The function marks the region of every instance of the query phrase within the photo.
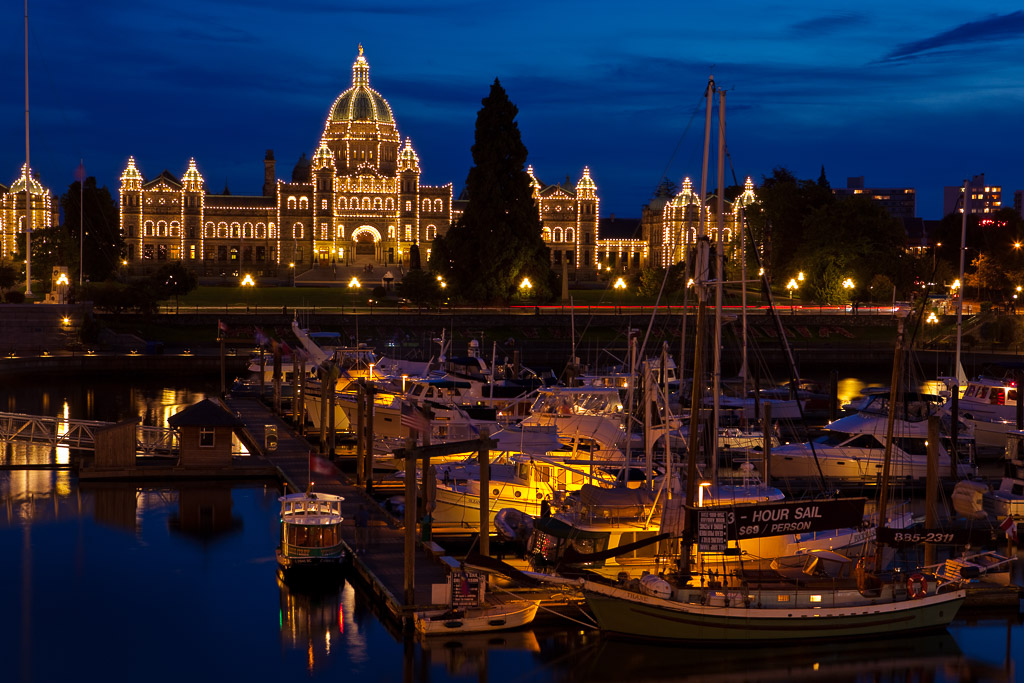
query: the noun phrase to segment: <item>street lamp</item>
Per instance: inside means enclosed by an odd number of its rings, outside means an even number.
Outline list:
[[[787,283],[786,287],[789,292],[789,296],[791,303],[791,314],[794,312],[792,300],[794,291],[798,289],[799,285],[796,279],[792,279]],[[802,272],[799,277],[802,279]]]
[[[521,290],[521,295],[525,297],[530,295],[533,286],[531,282],[528,277],[524,277],[522,281],[519,286],[520,292]]]
[[[255,286],[255,281],[251,274],[245,274],[243,278],[241,279],[240,284],[246,294],[245,293],[246,310],[247,314],[249,311],[249,301],[250,297],[247,291]]]
[[[614,282],[613,287],[616,291],[620,293],[617,297],[621,306],[621,293],[624,293],[627,288],[626,282],[623,277],[620,277]]]
[[[290,261],[289,266],[291,273],[292,287],[295,287],[295,263]]]

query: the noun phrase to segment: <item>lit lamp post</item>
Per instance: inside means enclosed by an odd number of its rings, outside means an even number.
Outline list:
[[[796,289],[800,286],[795,278],[791,278],[791,280],[787,283],[786,288],[789,292],[789,297],[791,301],[791,314],[794,312],[792,300],[793,300],[793,294]],[[800,275],[802,280],[802,272]]]
[[[532,283],[528,277],[524,277],[519,286],[520,296],[525,300],[529,299],[532,292]]]
[[[255,286],[255,281],[251,274],[245,274],[240,282],[244,294],[247,314],[249,312],[250,296],[248,291]]]
[[[295,280],[295,268],[296,266],[294,262],[289,262],[289,266],[291,273],[291,281],[292,287],[296,287]]]
[[[846,290],[846,294],[848,298],[852,300],[853,291],[855,284],[852,278],[847,277],[842,283],[843,288]],[[852,304],[851,307],[852,310]]]
[[[619,312],[621,312],[621,296],[626,290],[627,286],[623,277],[619,277],[614,283],[613,288],[620,294],[616,297],[620,306]]]

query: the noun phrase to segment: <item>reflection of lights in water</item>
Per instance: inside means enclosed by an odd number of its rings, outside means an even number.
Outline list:
[[[70,411],[70,407],[66,399],[64,400],[62,413],[58,416],[59,418],[56,427],[56,433],[57,437],[63,437],[69,432]],[[61,465],[66,465],[70,463],[70,449],[66,446],[56,446],[55,463]]]
[[[358,623],[354,621],[356,593],[350,584],[346,582],[342,592],[342,605],[349,618],[347,625],[345,640],[350,658],[353,663],[364,663],[369,661],[369,657],[365,633],[361,632]],[[341,611],[339,608],[339,616]]]
[[[325,642],[326,654],[330,655],[331,643],[331,633],[328,628],[325,632]]]

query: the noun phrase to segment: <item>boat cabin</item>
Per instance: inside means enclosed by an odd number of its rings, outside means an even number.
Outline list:
[[[339,556],[343,549],[340,527],[343,520],[341,508],[342,497],[328,494],[300,493],[280,497],[281,541],[281,551],[284,556],[294,560],[305,558],[329,558]]]

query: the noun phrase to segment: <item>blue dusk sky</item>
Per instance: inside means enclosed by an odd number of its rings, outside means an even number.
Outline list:
[[[941,218],[942,188],[979,173],[1003,189],[1004,205],[1012,205],[1013,190],[1023,189],[1024,12],[1002,2],[802,0],[718,3],[534,2],[279,0],[29,0],[29,51],[32,166],[57,195],[66,191],[82,158],[88,173],[116,193],[119,175],[132,154],[147,180],[167,169],[179,178],[194,156],[211,192],[261,193],[265,150],[274,149],[278,177],[289,179],[295,160],[316,150],[330,104],[351,83],[351,67],[361,42],[370,66],[371,85],[390,101],[401,135],[412,139],[427,184],[453,183],[458,194],[469,170],[476,113],[496,76],[519,109],[518,124],[538,178],[547,183],[576,181],[588,165],[602,197],[601,216],[637,217],[661,179],[699,178],[703,137],[703,92],[710,73],[727,93],[728,181],[750,175],[758,182],[780,165],[801,178],[818,178],[822,164],[833,187],[845,186],[847,176],[864,176],[867,187],[916,187],[919,217]],[[24,161],[24,1],[3,3],[0,48],[8,76],[6,95],[0,101],[0,182],[11,184]]]

